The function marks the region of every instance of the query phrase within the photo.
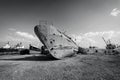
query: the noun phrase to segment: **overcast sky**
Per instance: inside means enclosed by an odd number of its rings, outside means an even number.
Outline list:
[[[105,45],[104,41],[102,40],[101,36],[104,36],[106,40],[110,38],[112,42],[117,44],[120,43],[120,0],[0,0],[0,43],[1,41],[0,45],[4,45],[1,43],[4,43],[8,41],[10,41],[12,45],[16,44],[18,42],[22,42],[26,45],[28,45],[30,43],[36,46],[41,45],[36,37],[33,30],[35,25],[39,24],[39,20],[47,20],[53,22],[55,27],[61,30],[62,31],[66,31],[66,35],[67,34],[77,39],[77,42],[80,46],[87,47],[90,45],[101,47],[104,47]]]

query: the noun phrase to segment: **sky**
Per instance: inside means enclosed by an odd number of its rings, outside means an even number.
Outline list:
[[[9,41],[12,46],[20,42],[22,42],[27,48],[30,43],[34,46],[39,47],[42,45],[41,43],[36,36],[34,32],[34,26],[39,24],[39,20],[46,20],[52,22],[56,28],[64,32],[65,31],[67,35],[71,36],[74,39],[76,39],[76,43],[80,46],[85,47],[92,46],[96,46],[101,48],[105,47],[105,43],[102,39],[103,36],[106,40],[111,39],[111,42],[115,44],[120,44],[120,0],[0,0],[0,46],[2,46]]]

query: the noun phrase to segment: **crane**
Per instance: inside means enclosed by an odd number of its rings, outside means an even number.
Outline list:
[[[107,42],[104,38],[103,36],[102,38],[104,41],[106,45],[106,49],[115,49],[116,47],[116,45],[112,44],[110,40],[110,38]]]

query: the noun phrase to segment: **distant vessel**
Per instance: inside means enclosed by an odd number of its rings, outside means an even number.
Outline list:
[[[119,46],[112,43],[111,44],[110,38],[107,42],[104,38],[103,36],[102,38],[104,41],[106,45],[106,49],[104,53],[109,54],[115,54],[113,55],[118,54],[120,53],[120,47]]]
[[[12,53],[24,55],[25,54],[30,54],[29,51],[29,49],[27,49],[23,46],[21,42],[16,45],[13,47],[10,46],[9,42],[7,43],[1,48],[0,47],[0,52],[9,52],[9,54],[13,54]]]
[[[46,48],[51,55],[55,58],[60,59],[70,56],[74,55],[76,50],[78,50],[78,47],[76,43],[68,36],[64,33],[63,33],[57,29],[52,25],[44,24],[40,24],[34,27],[34,31],[37,36],[42,43],[44,43],[42,44],[45,46],[40,49],[44,51],[41,52],[44,52],[45,48]]]
[[[9,42],[7,43],[2,47],[6,49],[12,48],[11,47],[9,44]]]
[[[21,42],[19,43],[13,47],[16,49],[20,49],[25,48],[22,44]]]

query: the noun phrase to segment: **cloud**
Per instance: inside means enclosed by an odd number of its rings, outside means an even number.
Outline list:
[[[101,32],[89,32],[84,34],[85,37],[89,37],[98,36],[102,36],[100,37],[104,36],[103,37],[105,36],[106,38],[111,39],[114,35],[115,32],[113,31],[105,31]],[[106,36],[107,36],[108,37],[106,37]]]
[[[113,31],[104,31],[102,32],[93,32],[83,33],[85,34],[81,33],[80,35],[74,35],[76,34],[72,35],[71,34],[72,39],[80,46],[85,47],[87,47],[91,45],[93,46],[104,47],[105,45],[104,41],[103,41],[102,37],[106,38],[104,39],[106,40],[110,39],[112,43],[116,43],[117,44],[119,42],[120,38],[119,39],[120,33],[120,31],[117,32]]]
[[[26,32],[17,31],[16,34],[29,39],[36,39],[33,35]]]
[[[93,39],[91,37],[88,37],[86,36],[87,33],[86,34],[76,35],[74,34],[74,35],[71,35],[72,38],[79,46],[82,46],[82,47],[88,47],[91,42],[91,44],[96,44],[97,42]],[[88,34],[89,34],[89,33]],[[90,33],[91,34],[91,33]],[[93,35],[93,34],[92,34]],[[90,35],[89,35],[90,36]]]
[[[35,46],[38,46],[39,47],[43,45],[37,37],[38,36],[33,36],[33,35],[27,32],[19,31],[17,29],[13,28],[8,28],[7,31],[8,29],[8,34],[4,34],[6,35],[4,36],[0,39],[0,42],[6,42],[10,41],[11,45],[13,46],[20,42],[22,42],[25,47],[28,48],[29,48],[29,44],[31,44]],[[1,46],[1,45],[0,44],[0,46]]]
[[[18,31],[14,28],[8,28],[8,30],[13,31],[8,34],[10,35],[11,33],[11,36],[16,36],[16,38],[18,38],[19,37],[20,39],[20,35],[23,40],[23,36],[25,40],[25,38],[29,39],[33,39],[32,40],[37,38],[35,37],[31,34],[26,32]],[[17,34],[18,35],[16,35],[16,34]]]
[[[111,39],[114,35],[116,33],[113,31],[105,31],[101,32],[89,32],[84,34],[80,33],[83,34],[78,36],[76,35],[71,35],[75,40],[75,38],[81,41],[83,38],[88,38],[86,39],[91,38],[97,36],[102,37],[106,37],[107,39]],[[120,35],[120,32],[116,32],[117,33],[119,33]]]
[[[9,28],[8,30],[12,31],[16,31],[16,29],[14,28]]]
[[[13,36],[7,35],[5,38],[11,41],[15,41],[22,42],[26,42],[25,39]]]
[[[116,8],[114,8],[110,14],[111,16],[115,16],[115,17],[119,15],[120,14],[120,10],[119,10]]]

